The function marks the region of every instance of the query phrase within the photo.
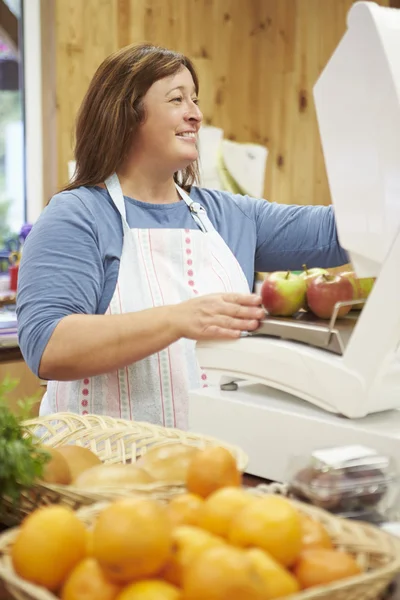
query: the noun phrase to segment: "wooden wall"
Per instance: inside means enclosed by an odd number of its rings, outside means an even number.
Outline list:
[[[223,128],[227,137],[238,141],[264,143],[269,149],[265,190],[265,198],[282,203],[328,204],[330,200],[312,96],[312,86],[345,31],[347,13],[353,1],[346,0],[56,0],[57,129],[58,181],[60,185],[67,180],[67,161],[72,159],[72,139],[75,115],[90,80],[98,64],[113,50],[130,43],[150,41],[184,52],[194,60],[200,75],[200,100],[206,123]],[[379,0],[380,4],[387,5],[390,0]]]

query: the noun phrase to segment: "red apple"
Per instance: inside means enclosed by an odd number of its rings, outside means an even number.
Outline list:
[[[299,275],[294,274],[289,271],[287,272],[277,271],[268,275],[264,281],[261,290],[262,303],[267,312],[273,316],[282,316],[286,317],[291,316],[303,307],[305,302],[306,290],[306,285],[304,279]]]
[[[330,319],[333,313],[334,309],[336,303],[352,300],[354,296],[354,292],[352,284],[349,279],[340,275],[325,275],[323,274],[313,279],[309,284],[307,288],[307,303],[310,310],[318,317],[326,319]],[[338,312],[338,316],[343,317],[351,310],[351,306],[342,306]]]
[[[316,267],[309,269],[307,269],[306,263],[302,265],[303,268],[303,272],[299,275],[305,280],[307,288],[312,280],[319,276],[323,274],[328,275],[329,273],[327,270],[322,268]],[[305,302],[303,308],[308,311],[307,299],[306,297]]]
[[[353,286],[354,294],[354,299],[366,300],[368,297],[372,289],[375,282],[375,278],[371,277],[367,278],[358,278],[354,271],[341,272],[341,276],[349,279]],[[353,310],[362,310],[365,302],[351,306]]]

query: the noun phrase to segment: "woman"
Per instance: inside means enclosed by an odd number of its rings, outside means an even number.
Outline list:
[[[106,59],[95,74],[81,108],[76,131],[76,172],[73,182],[51,200],[27,239],[20,270],[17,308],[20,346],[31,371],[49,381],[47,394],[41,405],[41,414],[63,411],[100,413],[187,429],[188,390],[206,384],[206,374],[201,372],[195,357],[195,341],[207,339],[235,339],[244,331],[256,330],[263,315],[260,298],[251,293],[255,270],[298,269],[302,263],[328,267],[345,263],[348,259],[338,243],[332,207],[287,206],[195,187],[198,154],[196,141],[202,118],[198,103],[199,83],[192,63],[179,53],[147,45],[126,47]]]

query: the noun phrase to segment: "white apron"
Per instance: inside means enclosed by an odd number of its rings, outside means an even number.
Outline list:
[[[119,314],[182,302],[199,295],[222,292],[250,293],[248,283],[236,258],[208,219],[205,209],[195,202],[177,185],[177,189],[199,229],[130,229],[126,219],[125,202],[118,178],[115,174],[105,182],[109,193],[121,215],[124,236],[117,285],[106,314]],[[207,385],[207,376],[199,367],[195,353],[195,341],[182,339],[163,350],[131,365],[107,374],[70,382],[49,382],[46,396],[41,403],[40,415],[66,411],[84,415],[90,413],[99,414],[186,429],[188,425],[188,391]]]

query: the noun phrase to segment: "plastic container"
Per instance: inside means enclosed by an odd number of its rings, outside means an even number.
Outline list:
[[[289,471],[289,490],[292,496],[344,517],[362,519],[377,522],[388,519],[391,510],[396,506],[399,495],[399,473],[397,465],[394,459],[388,456],[382,455],[370,448],[354,445],[320,449],[307,456],[298,456],[291,460]]]

